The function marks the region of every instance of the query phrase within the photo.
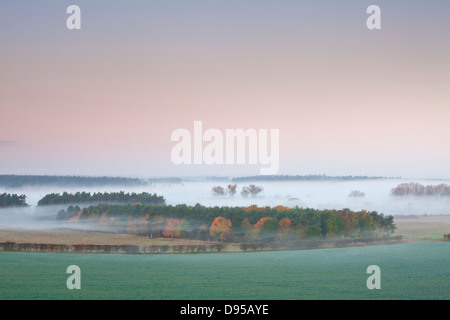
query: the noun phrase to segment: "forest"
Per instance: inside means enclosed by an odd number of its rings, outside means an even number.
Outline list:
[[[0,208],[15,207],[20,207],[27,206],[26,200],[26,196],[24,195],[11,194],[7,193],[2,193],[4,194],[0,194]]]
[[[232,182],[250,182],[263,181],[267,182],[274,181],[343,181],[366,180],[392,179],[388,177],[376,176],[329,176],[322,174],[323,175],[316,174],[318,175],[264,175],[254,176],[236,177],[232,179]]]
[[[385,216],[376,212],[361,211],[355,212],[348,209],[336,210],[321,210],[306,208],[291,208],[282,206],[272,207],[206,207],[199,204],[194,206],[180,205],[165,205],[161,206],[137,204],[117,205],[100,204],[81,209],[77,206],[62,210],[57,214],[57,219],[81,225],[86,224],[95,224],[106,230],[115,230],[120,233],[129,233],[154,238],[160,237],[218,241],[227,242],[259,242],[292,241],[308,239],[332,239],[382,237],[390,234],[396,229],[392,216]]]
[[[47,194],[42,199],[38,201],[38,206],[50,205],[71,204],[105,203],[127,204],[130,203],[132,204],[137,203],[149,205],[165,205],[165,197],[145,192],[139,193],[126,193],[123,191],[119,192],[105,193],[97,192],[99,193],[81,192],[71,193],[63,192],[62,194],[56,193]]]
[[[145,184],[141,179],[134,178],[114,177],[100,177],[78,176],[62,176],[40,175],[0,175],[0,186],[4,187],[13,188],[29,186],[42,186],[46,185],[69,186],[82,186],[86,187],[99,186],[135,186]]]

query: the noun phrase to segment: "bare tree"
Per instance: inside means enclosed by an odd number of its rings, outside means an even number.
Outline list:
[[[237,186],[236,184],[232,185],[230,183],[227,187],[228,189],[228,193],[230,196],[234,196],[235,195],[237,191],[236,188],[237,190]]]
[[[263,191],[263,187],[254,185],[255,184],[251,184],[248,186],[244,186],[241,192],[241,195],[244,197],[248,197],[246,196],[251,195],[254,197]]]
[[[352,190],[348,196],[349,197],[365,197],[365,193],[358,190],[354,190],[353,192]]]
[[[212,188],[212,194],[215,196],[222,196],[226,194],[226,192],[224,188],[220,186],[216,186]]]

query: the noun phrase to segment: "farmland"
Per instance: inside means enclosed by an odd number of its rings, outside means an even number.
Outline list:
[[[165,255],[113,255],[0,252],[0,299],[228,299],[449,299],[450,275],[448,267],[450,260],[450,246],[447,242],[429,241],[394,245],[330,249],[280,251],[268,252]],[[82,269],[81,290],[67,290],[66,285],[66,267],[74,263]],[[381,290],[368,290],[366,286],[366,267],[374,264],[381,268]]]

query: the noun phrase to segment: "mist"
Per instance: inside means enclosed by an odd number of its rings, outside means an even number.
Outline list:
[[[449,180],[403,179],[358,180],[346,181],[306,181],[250,182],[237,183],[237,193],[233,196],[214,196],[211,191],[214,186],[221,186],[225,188],[228,184],[235,184],[230,181],[204,181],[200,179],[178,183],[154,183],[146,185],[132,187],[128,186],[94,187],[85,188],[81,187],[46,186],[14,188],[0,188],[0,192],[23,194],[27,196],[28,207],[0,209],[0,229],[54,230],[61,229],[99,230],[98,226],[83,223],[79,224],[56,220],[57,213],[62,209],[67,209],[68,205],[48,206],[38,207],[37,202],[47,194],[67,192],[74,193],[78,191],[95,192],[148,192],[164,196],[168,205],[184,204],[193,206],[198,203],[204,206],[248,206],[252,205],[273,207],[280,205],[291,207],[307,207],[317,209],[342,209],[376,211],[385,215],[433,215],[450,214],[450,197],[396,197],[391,195],[391,189],[401,183],[410,182],[416,182],[426,185],[430,184],[449,183]],[[255,197],[243,197],[240,193],[243,187],[252,184],[263,187],[263,191]],[[350,193],[356,190],[364,193],[364,197],[349,197]],[[92,204],[79,204],[81,208],[86,207]],[[102,230],[114,232],[116,230]]]

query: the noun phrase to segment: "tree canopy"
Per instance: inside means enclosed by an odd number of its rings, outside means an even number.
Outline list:
[[[82,209],[78,207],[70,207],[66,210],[61,210],[58,216],[62,219],[70,220],[74,222],[84,221],[96,223],[101,220],[122,232],[127,232],[128,224],[136,224],[143,225],[144,219],[147,223],[147,231],[143,234],[153,237],[159,236],[197,239],[204,238],[206,233],[206,226],[210,226],[209,235],[213,239],[224,241],[266,241],[313,238],[352,238],[386,236],[395,230],[393,216],[385,216],[375,211],[369,212],[364,210],[356,212],[348,209],[334,210],[319,210],[308,208],[290,208],[284,207],[282,211],[277,207],[206,207],[198,204],[194,206],[180,205],[122,205],[100,204]]]
[[[48,205],[71,204],[105,203],[132,204],[138,203],[141,204],[161,205],[165,204],[165,200],[163,196],[159,196],[155,194],[151,194],[146,192],[139,193],[126,193],[123,191],[120,192],[106,193],[97,193],[83,192],[71,193],[63,192],[62,194],[56,193],[48,194],[38,201],[38,206]]]
[[[12,207],[16,207],[27,206],[26,200],[26,196],[22,194],[22,195],[15,194],[3,193],[4,194],[0,194],[0,208]]]

